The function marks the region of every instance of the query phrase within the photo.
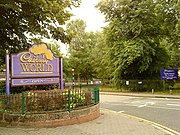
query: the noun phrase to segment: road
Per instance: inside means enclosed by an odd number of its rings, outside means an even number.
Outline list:
[[[121,113],[123,113],[135,116],[151,121],[155,122],[161,125],[165,126],[174,130],[178,132],[180,132],[180,99],[159,98],[136,97],[124,96],[108,95],[102,95],[100,96],[101,100],[101,108],[103,108],[115,111]]]

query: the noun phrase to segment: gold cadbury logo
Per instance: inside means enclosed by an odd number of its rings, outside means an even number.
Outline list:
[[[36,45],[31,48],[30,51],[31,52],[26,52],[21,55],[20,58],[21,65],[23,72],[21,73],[28,73],[33,72],[37,73],[39,72],[52,73],[53,69],[53,65],[52,64],[48,64],[49,59],[50,60],[53,60],[53,56],[52,52],[48,49],[47,48],[46,44],[39,44],[41,45]],[[40,56],[42,57],[37,57]]]

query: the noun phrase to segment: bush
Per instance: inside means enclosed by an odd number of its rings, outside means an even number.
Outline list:
[[[59,90],[53,90],[49,91],[29,91],[22,93],[6,95],[0,95],[0,112],[3,111],[13,112],[20,113],[22,112],[22,103],[24,106],[24,113],[30,112],[31,113],[41,112],[48,111],[65,111],[69,109],[76,109],[80,107],[88,106],[92,104],[92,100],[91,91],[73,90],[69,92],[64,90],[63,91]],[[7,105],[8,102],[8,107]]]
[[[4,93],[6,88],[6,81],[0,81],[0,93]]]

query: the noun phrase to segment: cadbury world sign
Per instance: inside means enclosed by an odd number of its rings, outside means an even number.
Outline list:
[[[52,52],[47,46],[45,43],[40,43],[42,44],[36,44],[31,47],[28,52],[22,52],[16,55],[12,54],[11,57],[11,86],[16,86],[35,85],[54,84],[60,83],[61,90],[63,87],[62,64],[62,58],[58,58],[54,57]],[[5,63],[8,64],[8,62]]]

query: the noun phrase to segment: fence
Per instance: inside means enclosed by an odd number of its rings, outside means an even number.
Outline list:
[[[82,108],[87,106],[91,106],[99,103],[99,87],[95,87],[81,90],[77,89],[71,90],[67,90],[59,91],[61,90],[45,91],[34,91],[24,92],[17,94],[9,94],[11,95],[1,94],[0,97],[0,112],[16,113],[20,113],[24,114],[29,113],[40,113],[52,111],[70,111],[73,109],[77,109]]]
[[[180,93],[180,80],[119,80],[116,84],[116,86],[112,81],[108,80],[103,80],[100,87],[101,87],[101,90],[107,90],[126,92],[151,92],[152,90],[157,91],[167,91],[171,90],[175,92]]]

